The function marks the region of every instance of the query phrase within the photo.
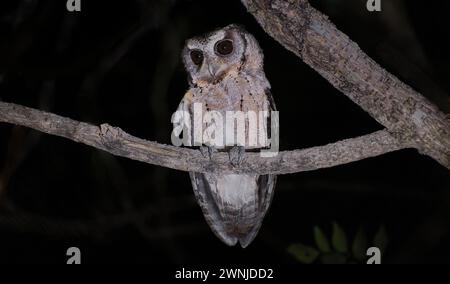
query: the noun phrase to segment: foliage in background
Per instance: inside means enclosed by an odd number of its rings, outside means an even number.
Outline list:
[[[313,230],[316,247],[305,245],[301,243],[297,243],[290,245],[287,249],[288,253],[292,255],[296,260],[304,264],[320,263],[327,264],[350,264],[365,263],[368,257],[366,254],[368,248],[373,247],[379,248],[383,256],[388,243],[387,232],[384,225],[380,227],[370,243],[365,232],[362,227],[359,228],[352,242],[349,241],[348,235],[337,222],[332,222],[332,235],[328,238],[320,227],[315,226]]]

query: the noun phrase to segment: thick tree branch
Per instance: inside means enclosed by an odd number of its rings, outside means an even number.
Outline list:
[[[332,24],[325,15],[313,8],[307,0],[241,0],[249,12],[253,14],[265,31],[324,77],[335,87],[360,106],[374,118],[397,136],[401,141],[410,141],[413,147],[433,158],[444,166],[450,169],[450,121],[428,100],[381,67],[368,56],[352,41]]]
[[[0,122],[4,122],[24,126],[53,135],[62,137],[100,149],[115,155],[151,164],[184,171],[205,172],[219,171],[223,172],[271,174],[284,174],[307,171],[336,166],[380,155],[409,147],[407,143],[401,142],[387,131],[380,131],[360,137],[346,140],[323,146],[300,150],[280,152],[275,158],[263,158],[257,153],[247,153],[244,161],[238,168],[230,165],[228,155],[224,153],[216,153],[211,160],[204,158],[198,150],[164,145],[134,137],[119,129],[106,124],[96,126],[34,109],[4,102],[0,102]]]

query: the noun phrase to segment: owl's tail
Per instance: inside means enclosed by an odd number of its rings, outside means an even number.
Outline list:
[[[276,176],[272,175],[265,175],[261,176],[244,174],[245,175],[237,174],[222,175],[191,173],[191,178],[195,194],[207,222],[215,234],[226,244],[232,246],[239,242],[244,249],[254,240],[261,226],[264,217],[270,205],[273,195],[273,190],[276,180]]]

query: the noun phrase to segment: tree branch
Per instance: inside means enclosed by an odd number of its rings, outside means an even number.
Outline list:
[[[264,30],[286,48],[294,53],[325,78],[334,86],[362,108],[390,131],[396,134],[397,139],[411,142],[413,147],[433,158],[444,166],[450,169],[450,121],[428,100],[381,67],[360,49],[356,43],[352,41],[332,24],[325,15],[313,8],[307,0],[241,0],[249,12],[253,14]]]
[[[0,102],[0,122],[4,122],[28,127],[45,133],[62,137],[97,148],[115,155],[155,165],[183,171],[206,172],[220,171],[226,173],[232,172],[237,173],[284,174],[308,171],[341,165],[380,155],[409,147],[407,143],[401,142],[387,131],[380,131],[360,137],[341,141],[328,145],[306,149],[280,152],[275,158],[262,158],[259,153],[246,153],[245,159],[239,167],[233,167],[229,162],[227,153],[216,153],[211,160],[202,156],[198,150],[159,144],[131,136],[120,129],[106,124],[96,126],[42,111],[9,103]]]

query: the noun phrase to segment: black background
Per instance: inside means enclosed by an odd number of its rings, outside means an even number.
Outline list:
[[[313,226],[320,226],[329,236],[332,222],[338,222],[351,240],[360,226],[372,237],[382,224],[386,227],[390,243],[382,261],[394,263],[433,263],[450,261],[449,238],[450,173],[431,159],[410,149],[334,168],[279,177],[274,201],[257,238],[247,249],[225,246],[210,231],[194,198],[188,174],[116,157],[65,139],[41,134],[21,127],[0,124],[0,202],[0,263],[65,263],[67,247],[75,246],[81,249],[83,263],[140,263],[233,265],[244,264],[294,264],[299,263],[286,251],[289,245],[300,242],[314,247]],[[337,91],[323,78],[267,35],[238,0],[82,1],[82,13],[68,13],[64,1],[10,1],[0,2],[0,99],[52,112],[78,120],[98,124],[106,122],[141,138],[170,144],[171,116],[188,87],[180,56],[181,48],[187,38],[233,23],[243,24],[258,39],[265,53],[265,68],[280,114],[282,150],[311,147],[370,133],[383,128],[355,104]],[[310,1],[376,61],[437,104],[446,112],[450,111],[449,55],[446,39],[450,37],[449,1],[425,1],[383,0],[383,12],[369,13],[363,0],[322,0]]]

